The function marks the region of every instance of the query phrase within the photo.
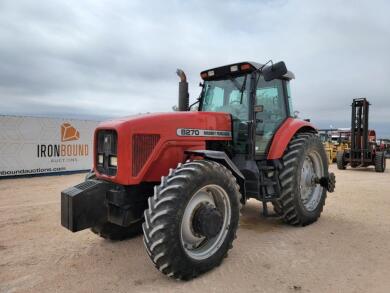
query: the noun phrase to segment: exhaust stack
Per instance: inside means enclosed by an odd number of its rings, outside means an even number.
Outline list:
[[[180,78],[179,87],[178,106],[178,111],[188,111],[189,109],[189,102],[188,83],[184,71],[180,69],[177,69],[176,73],[179,77]]]

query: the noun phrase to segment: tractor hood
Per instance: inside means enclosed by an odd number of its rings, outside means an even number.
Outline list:
[[[164,172],[170,168],[174,168],[180,162],[185,160],[185,150],[202,150],[206,148],[206,141],[215,140],[232,140],[230,114],[211,112],[173,112],[171,113],[158,113],[137,115],[100,123],[95,131],[94,146],[94,170],[99,178],[126,185],[136,184],[147,181],[152,182],[159,181],[161,176],[165,176]],[[108,163],[111,157],[117,157],[117,166],[109,168]],[[104,158],[103,163],[98,162],[99,156]]]
[[[162,133],[160,132],[176,133],[177,129],[182,128],[203,129],[212,130],[231,131],[231,121],[230,114],[225,113],[207,112],[173,112],[171,113],[150,113],[131,116],[107,121],[103,122],[98,125],[98,129],[104,128],[105,129],[114,129],[118,132],[125,131],[125,132],[130,131],[133,133]]]

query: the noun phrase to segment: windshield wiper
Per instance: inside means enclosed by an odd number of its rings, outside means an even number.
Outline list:
[[[189,109],[191,109],[191,107],[198,103],[201,105],[203,103],[202,101],[205,94],[207,85],[204,84],[206,83],[199,83],[199,86],[203,88],[202,89],[199,95],[199,96],[195,102],[189,106]]]
[[[236,80],[236,79],[231,78],[233,77],[229,77],[229,79],[240,92],[241,90],[242,85],[241,87],[240,85]]]
[[[239,91],[241,93],[240,104],[242,104],[243,96],[243,95],[245,88],[248,74],[247,76],[246,74],[243,82],[241,86],[240,85],[237,81],[235,78],[234,80],[231,76],[229,79]]]
[[[245,75],[245,77],[244,81],[242,85],[242,87],[240,91],[241,93],[240,104],[242,104],[243,100],[243,96],[246,85],[247,77],[249,75]]]

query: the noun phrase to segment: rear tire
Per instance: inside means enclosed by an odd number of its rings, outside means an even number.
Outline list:
[[[91,228],[91,231],[96,234],[105,239],[114,240],[123,240],[137,236],[141,234],[142,232],[142,226],[143,220],[141,219],[127,227],[123,227],[109,222],[105,222],[97,225]]]
[[[338,151],[336,156],[337,168],[340,170],[345,170],[346,168],[347,162],[346,164],[345,159],[344,152],[342,151]]]
[[[144,237],[144,242],[148,255],[158,270],[170,277],[186,280],[193,278],[219,265],[232,247],[232,243],[235,238],[239,217],[239,200],[241,196],[235,178],[229,170],[222,165],[212,161],[198,160],[179,165],[175,170],[171,169],[167,177],[163,177],[160,185],[155,187],[155,195],[149,198],[149,209],[145,210]],[[214,236],[207,237],[200,233],[196,232],[196,216],[207,198],[214,202],[214,208],[220,212],[222,225],[216,228]],[[205,228],[214,226],[203,223],[210,223],[214,221],[202,221]]]
[[[283,156],[283,167],[279,174],[279,178],[281,185],[281,197],[274,206],[276,212],[280,214],[286,223],[297,226],[305,226],[314,222],[320,217],[324,206],[327,192],[325,188],[305,181],[303,185],[301,178],[311,177],[305,170],[310,169],[310,160],[312,160],[313,172],[315,171],[315,175],[319,177],[328,176],[328,162],[326,154],[320,139],[314,133],[297,133],[290,142]],[[305,201],[303,198],[305,194]]]
[[[375,171],[378,172],[384,172],[386,168],[386,160],[385,153],[383,152],[376,152],[375,159]]]

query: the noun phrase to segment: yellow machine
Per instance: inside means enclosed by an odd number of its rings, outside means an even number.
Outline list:
[[[329,141],[324,141],[326,142],[323,142],[324,147],[327,155],[329,164],[330,164],[336,161],[337,147],[333,142]]]
[[[343,141],[345,142],[341,142],[337,145],[336,146],[336,152],[334,154],[333,162],[336,162],[336,156],[337,152],[342,151],[349,150],[350,148],[350,141]]]
[[[328,159],[329,164],[336,162],[336,158],[337,152],[347,150],[350,148],[350,131],[341,130],[333,129],[322,129],[318,131],[324,146]]]

